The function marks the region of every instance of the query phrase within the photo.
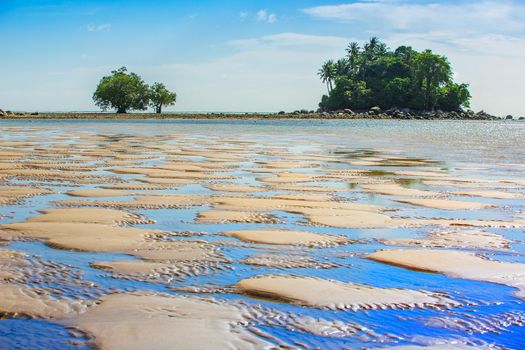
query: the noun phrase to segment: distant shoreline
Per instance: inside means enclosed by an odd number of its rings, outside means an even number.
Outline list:
[[[439,115],[439,114],[434,115],[427,113],[420,115],[401,116],[397,115],[361,113],[276,113],[269,114],[257,113],[247,113],[243,114],[235,113],[165,113],[161,114],[147,113],[130,113],[126,114],[106,113],[81,113],[70,112],[66,113],[21,113],[4,115],[0,115],[0,119],[5,120],[17,120],[40,119],[44,120],[77,119],[123,120],[146,119],[236,119],[240,120],[244,119],[277,120],[291,119],[298,120],[304,119],[337,120],[365,119],[372,120],[481,120],[505,120],[504,118],[500,118],[485,114],[471,114],[448,116]]]

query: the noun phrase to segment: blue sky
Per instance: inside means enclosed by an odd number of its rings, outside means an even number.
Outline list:
[[[472,108],[498,114],[525,115],[523,100],[525,86],[525,1],[438,1],[390,0],[336,1],[146,1],[138,0],[116,1],[0,1],[0,108],[16,110],[97,110],[90,98],[100,77],[123,65],[139,74],[148,82],[161,81],[178,94],[178,104],[170,110],[189,111],[271,111],[315,108],[325,88],[315,74],[323,60],[341,57],[349,40],[362,42],[373,36],[378,36],[392,48],[405,43],[419,49],[429,48],[448,56],[454,67],[457,80],[469,83],[474,96]]]

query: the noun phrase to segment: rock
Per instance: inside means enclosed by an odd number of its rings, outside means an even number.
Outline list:
[[[34,112],[29,115],[39,115],[39,113],[38,112]]]
[[[279,111],[278,114],[281,115],[285,114],[285,111]]]
[[[513,116],[512,115],[508,115],[504,118],[507,120],[513,120]]]
[[[525,120],[525,117],[519,117],[518,121],[519,120]]]
[[[369,113],[375,115],[380,114],[382,110],[381,109],[380,107],[376,106],[371,108],[370,107]]]
[[[309,114],[309,111],[305,109],[301,109],[299,112],[301,113],[299,114]]]
[[[352,115],[355,113],[350,109],[344,109],[344,113]]]
[[[0,111],[0,116],[4,116],[8,114],[5,112],[4,112],[1,108]]]

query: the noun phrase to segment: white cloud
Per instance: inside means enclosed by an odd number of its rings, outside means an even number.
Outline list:
[[[341,22],[361,28],[363,33],[359,41],[367,40],[369,36],[376,35],[392,47],[400,45],[410,45],[420,50],[429,48],[448,57],[459,80],[470,84],[473,97],[473,108],[486,110],[497,115],[511,114],[522,115],[524,111],[519,102],[522,98],[523,91],[522,87],[525,82],[525,70],[523,64],[525,57],[525,3],[516,1],[464,1],[441,3],[416,2],[405,0],[385,1],[360,1],[352,3],[329,6],[321,6],[304,9],[304,12],[316,18]]]
[[[344,48],[349,41],[347,38],[332,36],[323,36],[309,35],[294,33],[281,33],[279,34],[269,35],[258,38],[243,39],[230,41],[228,44],[240,48],[257,47],[261,47],[265,46],[270,47],[288,47],[301,48],[309,50],[322,47],[339,48],[342,53]]]
[[[257,12],[257,18],[258,20],[263,22],[272,23],[276,22],[277,18],[276,14],[267,12],[267,10],[262,9]]]
[[[104,23],[106,24],[92,25],[88,25],[87,27],[87,31],[92,32],[105,31],[109,31],[112,27],[112,25],[108,23]]]
[[[423,32],[431,30],[453,30],[462,29],[461,35],[482,32],[498,33],[519,32],[525,28],[525,4],[521,2],[487,0],[489,1],[462,1],[446,3],[429,2],[417,3],[410,1],[362,1],[346,4],[327,6],[321,6],[304,9],[303,11],[315,17],[350,22],[364,23],[367,28],[374,28],[386,31],[409,31]]]

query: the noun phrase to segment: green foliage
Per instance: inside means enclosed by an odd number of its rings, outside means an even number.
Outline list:
[[[441,89],[439,99],[439,105],[445,110],[453,110],[457,111],[459,110],[458,106],[470,107],[469,101],[471,97],[467,84],[463,84],[449,83]]]
[[[468,107],[471,96],[467,84],[457,84],[452,81],[452,69],[447,59],[428,50],[421,52],[416,51],[408,46],[401,46],[393,51],[389,50],[386,45],[375,38],[373,38],[361,48],[356,42],[350,43],[346,50],[347,56],[337,61],[330,60],[325,62],[320,70],[319,75],[328,88],[328,95],[323,96],[320,106],[322,110],[332,110],[348,108],[353,109],[367,109],[374,106],[379,106],[384,109],[395,108],[410,108],[420,110],[442,109],[446,111],[459,110],[463,107]]]
[[[156,82],[150,87],[149,92],[150,106],[154,108],[155,112],[159,114],[162,112],[162,107],[165,106],[174,105],[176,101],[176,93],[171,92],[167,90],[164,84]]]
[[[118,113],[125,113],[129,110],[146,110],[149,102],[149,88],[139,76],[134,73],[128,73],[126,67],[122,67],[119,69],[111,72],[111,76],[104,76],[100,81],[93,96],[94,103],[104,110],[110,109],[116,109]]]

